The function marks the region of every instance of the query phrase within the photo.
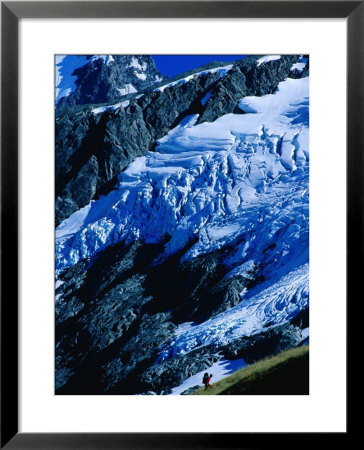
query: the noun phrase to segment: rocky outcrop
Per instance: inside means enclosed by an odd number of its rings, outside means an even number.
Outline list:
[[[145,291],[143,286],[146,276],[140,265],[145,269],[155,254],[155,248],[150,246],[141,246],[137,243],[128,247],[122,244],[109,248],[88,265],[81,263],[66,271],[62,275],[63,282],[57,290],[56,363],[56,370],[63,374],[67,371],[68,377],[62,376],[57,387],[59,393],[77,392],[82,393],[104,393],[136,370],[139,372],[144,365],[149,365],[164,342],[172,338],[175,326],[171,321],[171,314],[167,312],[150,313],[148,304],[152,299]],[[70,311],[74,304],[84,306],[75,308],[72,314],[63,314],[64,309]]]
[[[245,362],[250,364],[269,356],[275,355],[281,352],[297,346],[302,342],[301,328],[288,323],[282,325],[274,327],[260,333],[250,336],[246,336],[236,340],[221,350],[225,358],[232,359],[244,358]]]
[[[233,267],[225,265],[224,260],[234,252],[235,244],[226,246],[222,249],[181,262],[181,259],[193,242],[180,252],[168,258],[162,263],[149,268],[145,284],[146,291],[156,300],[151,302],[150,307],[157,311],[167,311],[172,309],[175,323],[192,322],[200,323],[236,305],[241,300],[240,293],[246,287],[251,287],[260,279],[258,275],[249,279],[239,276],[226,276]]]
[[[197,390],[201,389],[201,386],[200,385],[196,385],[189,388],[181,393],[181,395],[190,395],[197,391]]]
[[[107,112],[96,116],[92,112],[79,111],[75,114],[63,115],[56,123],[56,223],[59,223],[75,211],[84,206],[93,198],[112,189],[116,181],[117,175],[134,159],[145,154],[152,144],[153,139],[143,119],[142,109],[137,104],[132,104],[125,110],[121,108],[114,112]]]

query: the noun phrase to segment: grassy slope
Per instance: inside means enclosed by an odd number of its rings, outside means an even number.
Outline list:
[[[242,369],[214,384],[212,389],[204,390],[204,388],[194,393],[196,395],[268,395],[272,394],[285,395],[300,395],[309,394],[309,346],[307,345],[283,352],[273,357],[268,358],[246,367]]]

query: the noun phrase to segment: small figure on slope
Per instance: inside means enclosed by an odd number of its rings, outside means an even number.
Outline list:
[[[209,389],[208,388],[208,387],[212,388],[213,387],[210,383],[210,381],[213,375],[211,374],[205,373],[203,377],[203,381],[202,381],[205,386],[205,390]]]

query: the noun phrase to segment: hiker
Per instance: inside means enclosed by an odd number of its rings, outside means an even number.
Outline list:
[[[202,383],[205,385],[205,389],[207,389],[207,381],[209,377],[209,374],[207,373],[205,373],[203,377]]]
[[[211,387],[213,387],[210,383],[210,381],[213,375],[211,373],[207,380],[207,387],[213,388]]]
[[[205,390],[209,389],[208,388],[208,387],[212,388],[213,387],[210,383],[210,381],[213,375],[212,374],[208,375],[208,373],[205,373],[203,380],[205,380],[204,382],[205,386]]]

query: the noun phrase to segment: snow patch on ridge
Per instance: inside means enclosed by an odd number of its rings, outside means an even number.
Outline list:
[[[300,73],[302,73],[302,72],[306,66],[308,62],[308,59],[301,56],[299,62],[296,63],[291,66],[290,71],[292,71],[296,70]]]
[[[269,55],[262,57],[257,60],[257,66],[259,66],[265,63],[276,60],[278,60],[282,57],[279,55]]]
[[[129,84],[125,84],[124,88],[117,88],[117,89],[121,95],[121,96],[125,96],[125,95],[137,92],[137,91],[134,86],[130,83]]]
[[[196,77],[208,74],[209,73],[214,73],[218,72],[220,77],[224,76],[224,75],[232,69],[233,65],[226,65],[228,66],[219,67],[211,69],[206,70],[192,74],[186,77],[154,89],[155,92],[162,92],[167,88],[173,87],[174,86],[178,84],[182,84],[186,83],[192,79],[196,76]]]
[[[146,80],[147,77],[145,73],[141,73],[135,72],[134,73],[137,77],[138,78],[142,80]]]
[[[108,110],[114,110],[120,108],[120,107],[125,108],[129,105],[130,101],[126,101],[124,102],[120,102],[113,105],[106,106],[102,107],[95,108],[90,111],[94,114],[99,114],[104,112]]]
[[[132,57],[130,64],[125,67],[128,68],[133,68],[141,71],[145,71],[147,69],[147,65],[146,63],[140,64],[137,58],[136,57]]]

